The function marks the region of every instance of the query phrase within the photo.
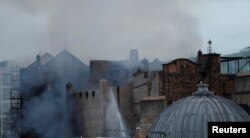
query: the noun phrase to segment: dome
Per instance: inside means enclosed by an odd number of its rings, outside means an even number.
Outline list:
[[[191,96],[186,97],[179,100],[171,105],[167,108],[163,112],[156,120],[152,126],[150,134],[150,138],[162,138],[160,137],[169,138],[207,138],[207,122],[241,122],[250,121],[250,116],[240,107],[234,102],[224,98],[217,96],[213,95],[208,89],[208,84],[198,84],[198,90]]]

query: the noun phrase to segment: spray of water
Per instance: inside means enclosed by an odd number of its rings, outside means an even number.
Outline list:
[[[118,106],[115,96],[111,88],[110,89],[111,99],[107,106],[106,115],[105,120],[106,118],[106,123],[107,135],[110,137],[128,137],[127,133],[127,129],[125,125],[124,121],[120,112]]]

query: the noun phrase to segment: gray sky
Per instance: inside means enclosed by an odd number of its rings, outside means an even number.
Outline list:
[[[25,64],[30,63],[38,53],[43,53],[48,52],[55,55],[66,48],[86,63],[90,60],[95,59],[127,59],[130,48],[137,48],[141,59],[145,57],[151,60],[157,57],[162,60],[166,60],[181,57],[188,57],[195,54],[200,49],[205,53],[207,50],[207,41],[210,36],[213,42],[213,51],[224,54],[232,53],[250,45],[250,17],[250,1],[246,0],[206,0],[106,0],[9,0],[0,0],[0,61],[7,59],[13,59]],[[66,31],[67,37],[65,47],[65,33]]]

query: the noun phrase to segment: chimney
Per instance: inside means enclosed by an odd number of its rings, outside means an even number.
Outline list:
[[[202,51],[200,49],[197,54],[198,63],[201,64],[202,64]]]
[[[41,65],[41,58],[39,54],[36,56],[36,63],[37,67],[40,67]]]

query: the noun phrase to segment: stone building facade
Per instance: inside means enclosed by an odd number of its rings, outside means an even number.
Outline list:
[[[84,136],[88,137],[93,136],[99,137],[97,136],[104,136],[105,130],[105,124],[104,120],[105,112],[104,112],[106,107],[105,106],[108,101],[110,97],[108,97],[108,89],[106,81],[101,81],[100,85],[100,89],[95,89],[87,91],[75,91],[72,84],[68,83],[67,86],[67,108],[69,120],[72,127],[71,128],[74,132],[73,136]]]
[[[89,137],[101,137],[105,136],[120,137],[122,132],[124,132],[128,135],[130,135],[129,131],[130,127],[134,122],[132,115],[132,100],[131,102],[132,96],[129,92],[128,88],[112,87],[108,86],[107,80],[100,80],[99,88],[86,91],[80,91],[74,90],[73,85],[69,83],[67,85],[67,106],[69,122],[73,131],[73,136],[80,137],[78,136]],[[124,128],[121,128],[120,123],[124,123]],[[121,115],[121,118],[118,117],[118,111]],[[113,107],[117,107],[117,109],[112,109]],[[117,104],[118,105],[112,105],[110,104]]]
[[[187,59],[183,58],[174,60],[169,62],[162,65],[163,68],[162,71],[149,72],[141,70],[137,70],[139,71],[133,75],[133,108],[134,114],[138,116],[138,124],[144,134],[147,134],[147,126],[151,126],[154,120],[164,108],[163,108],[184,97],[192,95],[192,92],[197,89],[196,85],[202,81],[203,82],[209,84],[209,89],[216,95],[222,96],[227,98],[231,98],[234,90],[234,76],[230,75],[222,75],[220,72],[220,54],[211,53],[209,54],[203,54],[200,50],[195,59]],[[150,110],[150,115],[146,112]]]
[[[249,115],[250,113],[250,99],[249,101],[250,97],[250,73],[240,73],[242,74],[238,74],[236,75],[235,84],[235,92],[233,94],[233,99],[236,103],[241,105],[248,113]]]

